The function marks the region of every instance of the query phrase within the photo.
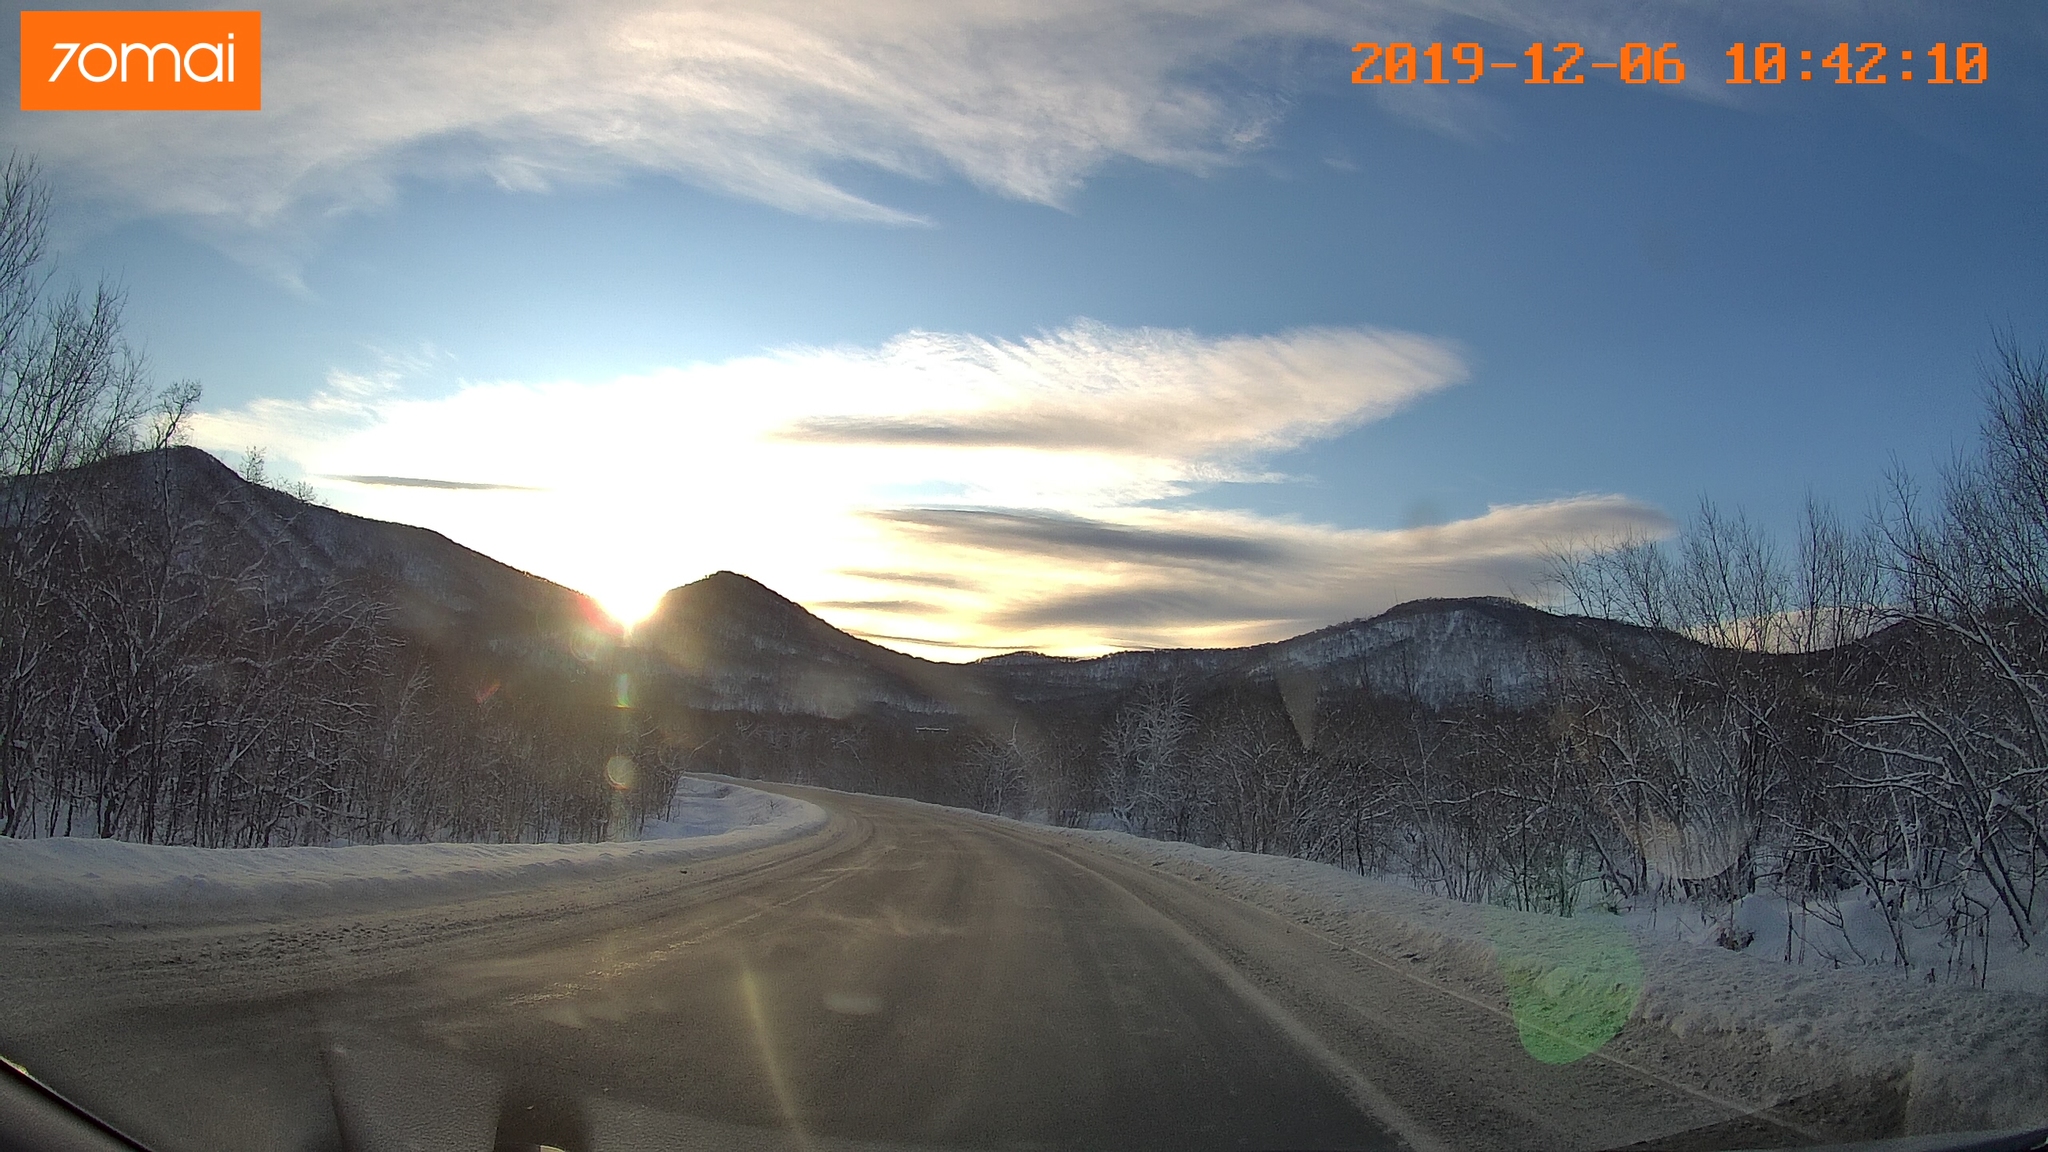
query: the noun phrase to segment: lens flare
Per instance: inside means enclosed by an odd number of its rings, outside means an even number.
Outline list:
[[[1526,1052],[1544,1064],[1570,1064],[1601,1049],[1625,1027],[1642,995],[1645,977],[1640,958],[1621,926],[1589,915],[1563,919],[1490,906],[1484,909],[1486,934],[1494,946],[1518,1033]]]
[[[761,998],[759,985],[751,969],[742,968],[740,983],[740,999],[746,1011],[759,1047],[770,1086],[793,1139],[803,1152],[809,1152],[813,1145],[800,1121],[793,1094],[776,1053],[765,1007]]]

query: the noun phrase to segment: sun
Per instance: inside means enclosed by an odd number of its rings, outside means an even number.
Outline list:
[[[662,591],[649,591],[638,589],[601,590],[590,594],[604,612],[625,631],[630,633],[652,615],[660,602]]]

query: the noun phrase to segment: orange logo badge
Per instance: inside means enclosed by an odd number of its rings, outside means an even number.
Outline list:
[[[261,13],[257,11],[21,11],[20,16],[20,107],[24,110],[249,110],[261,109]]]

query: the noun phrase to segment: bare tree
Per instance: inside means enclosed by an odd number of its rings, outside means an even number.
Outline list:
[[[1579,614],[1622,621],[1649,628],[1680,628],[1673,565],[1659,540],[1633,533],[1606,547],[1561,547],[1550,550],[1544,580],[1562,594],[1564,606]]]
[[[1020,725],[1013,721],[1005,733],[981,733],[968,748],[965,765],[971,784],[974,806],[982,811],[1020,816],[1029,798],[1030,769],[1033,756],[1028,737],[1020,731]]]
[[[31,161],[16,154],[0,170],[0,476],[34,474],[70,467],[145,446],[144,423],[155,403],[159,418],[146,439],[168,443],[196,395],[195,386],[183,381],[157,398],[148,394],[143,361],[122,334],[123,292],[105,279],[90,291],[53,288],[46,247],[50,194]]]
[[[1909,880],[1897,898],[1917,901],[1927,915],[1963,917],[1976,902],[1996,907],[2021,945],[2032,944],[2048,914],[2048,639],[2048,362],[2004,336],[1986,373],[1986,414],[1978,454],[1958,460],[1945,471],[1939,503],[1929,509],[1908,479],[1896,478],[1882,531],[1898,592],[1888,617],[1916,637],[1913,653],[1875,693],[1884,707],[1842,726],[1842,737],[1861,756],[1845,787],[1881,790],[1890,800],[1899,836],[1882,861],[1890,879]]]
[[[1186,840],[1205,798],[1192,775],[1188,754],[1192,720],[1191,703],[1185,686],[1176,681],[1144,683],[1117,713],[1104,734],[1100,788],[1112,817],[1132,831]]]
[[[1799,545],[1796,618],[1790,637],[1797,651],[1812,652],[1826,651],[1865,637],[1884,622],[1890,596],[1881,559],[1882,539],[1873,529],[1853,530],[1846,526],[1832,507],[1810,496],[1805,506]]]

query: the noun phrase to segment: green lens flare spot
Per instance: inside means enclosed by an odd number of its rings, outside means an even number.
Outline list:
[[[1644,989],[1641,959],[1618,922],[1596,915],[1566,919],[1488,906],[1485,910],[1486,933],[1495,950],[1521,1044],[1534,1059],[1547,1064],[1569,1064],[1602,1049],[1626,1025]]]

